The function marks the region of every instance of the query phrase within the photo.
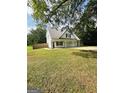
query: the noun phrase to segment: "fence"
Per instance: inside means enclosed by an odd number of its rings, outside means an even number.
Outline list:
[[[48,48],[48,44],[47,43],[44,43],[40,44],[35,44],[33,45],[33,49],[46,48]]]

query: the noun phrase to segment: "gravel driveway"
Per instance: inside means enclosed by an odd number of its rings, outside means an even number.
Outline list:
[[[92,50],[97,51],[97,47],[95,46],[85,46],[83,47],[75,47],[72,49],[76,49],[85,50]]]

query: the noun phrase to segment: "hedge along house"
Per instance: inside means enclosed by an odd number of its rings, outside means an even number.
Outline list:
[[[58,48],[62,47],[60,48],[72,47],[76,47],[80,46],[80,40],[74,33],[74,32],[65,31],[61,31],[59,28],[58,31],[55,27],[51,27],[47,29],[46,37],[48,46],[50,48]]]

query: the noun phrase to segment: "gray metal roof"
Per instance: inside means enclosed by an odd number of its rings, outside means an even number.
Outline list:
[[[52,27],[47,30],[49,32],[52,39],[58,39],[67,31],[62,31],[59,29],[54,28],[56,27]],[[73,32],[74,37],[78,40],[81,40],[76,36]]]
[[[61,29],[57,29],[53,27],[49,28],[48,30],[50,34],[51,38],[55,38],[57,39],[65,32],[60,30]]]

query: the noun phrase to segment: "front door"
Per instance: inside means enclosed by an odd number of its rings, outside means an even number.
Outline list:
[[[53,41],[53,43],[53,49],[55,46]]]

